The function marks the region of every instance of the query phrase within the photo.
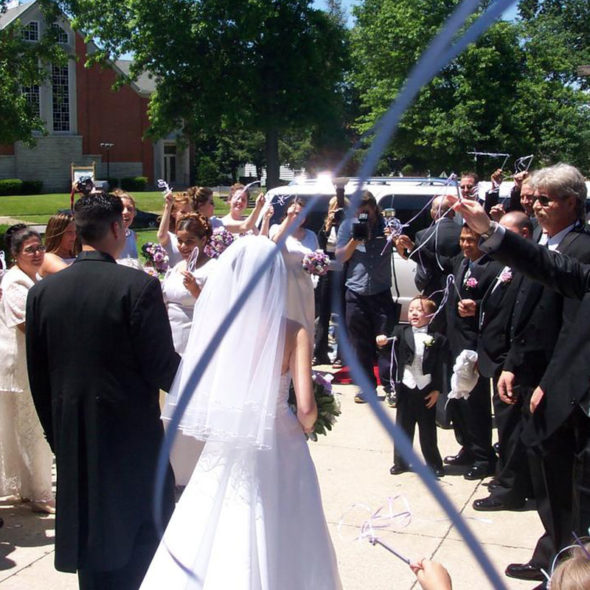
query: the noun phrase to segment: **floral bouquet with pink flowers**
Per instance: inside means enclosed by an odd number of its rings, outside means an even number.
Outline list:
[[[204,248],[204,253],[210,258],[218,258],[225,250],[228,246],[232,244],[235,239],[232,233],[228,231],[225,227],[219,227],[213,230],[211,237]]]
[[[145,257],[147,261],[146,268],[153,268],[158,275],[158,276],[163,274],[168,270],[169,264],[169,258],[166,252],[162,246],[153,242],[146,242],[141,248],[143,256]]]
[[[321,276],[325,275],[328,271],[330,263],[330,258],[321,250],[317,250],[307,254],[303,257],[302,264],[304,270],[312,275]]]

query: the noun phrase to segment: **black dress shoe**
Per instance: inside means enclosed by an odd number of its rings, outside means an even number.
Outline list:
[[[443,461],[446,464],[454,466],[461,466],[468,465],[472,464],[473,460],[469,453],[462,448],[456,455],[446,456]]]
[[[482,479],[489,476],[494,474],[495,469],[488,465],[474,465],[464,474],[464,478],[468,480],[475,480]]]
[[[432,468],[432,470],[434,474],[437,478],[443,477],[445,474],[444,468],[442,466],[440,467]]]
[[[397,475],[408,471],[408,468],[404,466],[396,464],[394,464],[390,469],[390,474],[393,475]]]
[[[319,365],[327,365],[331,364],[331,360],[327,354],[321,355],[323,354],[319,354],[315,356],[314,356],[312,361],[312,365],[314,366]]]
[[[490,511],[513,510],[521,509],[524,505],[524,503],[518,505],[515,503],[506,503],[499,499],[492,496],[481,499],[475,500],[473,503],[473,508],[478,511]]]
[[[547,580],[539,567],[530,563],[521,564],[513,563],[514,564],[509,564],[505,571],[505,574],[510,577],[526,580],[541,581]]]

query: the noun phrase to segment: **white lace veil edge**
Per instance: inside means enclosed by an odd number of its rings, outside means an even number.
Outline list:
[[[180,421],[179,428],[183,433],[202,440],[213,440],[270,449],[272,444],[285,338],[286,272],[282,256],[268,257],[279,252],[273,242],[263,237],[248,236],[237,240],[220,257],[195,306],[193,323],[184,356],[166,401],[162,416],[163,420],[170,420],[182,396],[190,395],[190,401]],[[217,337],[218,329],[235,302],[241,299],[249,281],[263,265],[264,271],[225,332]],[[212,339],[216,339],[218,346],[201,375],[193,375],[194,369],[203,356]]]

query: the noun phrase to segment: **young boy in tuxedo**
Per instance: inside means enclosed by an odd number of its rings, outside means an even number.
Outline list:
[[[442,364],[447,354],[447,340],[442,334],[429,331],[429,322],[436,310],[436,304],[431,300],[423,296],[417,296],[410,302],[408,312],[408,325],[397,325],[393,332],[394,362],[397,366],[394,376],[397,389],[397,422],[412,442],[416,424],[418,424],[420,444],[424,459],[438,477],[444,475],[442,459],[437,445],[436,418],[436,404],[442,385]],[[394,448],[394,463],[390,470],[391,475],[397,475],[409,469],[401,455]],[[376,341],[378,346],[384,346],[388,341],[387,335],[378,335]]]

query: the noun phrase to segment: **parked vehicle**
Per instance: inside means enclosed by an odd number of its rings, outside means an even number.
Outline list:
[[[374,195],[381,209],[389,216],[394,215],[404,224],[410,222],[405,231],[412,239],[417,231],[430,225],[430,203],[434,197],[449,192],[454,195],[457,190],[456,182],[449,183],[445,178],[372,177],[362,184],[362,190],[368,190]],[[297,196],[305,201],[317,196],[317,203],[307,217],[307,228],[317,232],[320,228],[327,214],[329,199],[336,194],[336,183],[344,188],[345,195],[351,197],[357,189],[359,180],[355,178],[335,179],[320,178],[315,180],[308,180],[273,189],[266,193],[267,206],[272,204],[274,211],[271,223],[280,223],[285,214],[290,199]],[[416,266],[413,260],[404,260],[393,248],[392,265],[393,277],[392,294],[393,300],[402,304],[401,318],[405,318],[409,302],[417,293],[414,280]]]

